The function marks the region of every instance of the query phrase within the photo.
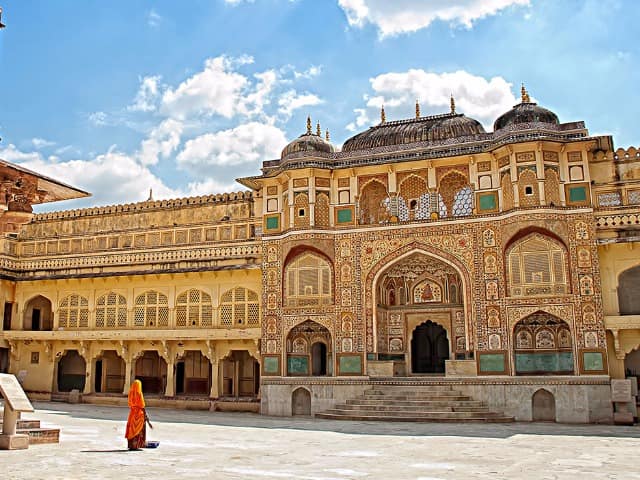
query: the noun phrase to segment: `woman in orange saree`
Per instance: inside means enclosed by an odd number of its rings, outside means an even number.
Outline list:
[[[129,450],[136,450],[146,447],[146,428],[145,424],[146,418],[145,403],[142,391],[142,386],[140,380],[135,380],[131,386],[128,396],[128,403],[130,410],[127,422],[125,436],[128,441],[128,446]]]

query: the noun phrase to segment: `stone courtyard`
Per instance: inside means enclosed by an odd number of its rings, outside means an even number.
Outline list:
[[[605,425],[572,425],[536,423],[518,423],[494,425],[474,424],[424,424],[327,421],[306,417],[280,418],[238,413],[217,413],[162,409],[148,409],[155,428],[147,431],[147,439],[161,441],[160,448],[128,453],[123,436],[128,409],[124,408],[54,403],[34,403],[37,412],[23,417],[40,419],[44,427],[60,427],[60,444],[34,445],[24,451],[0,451],[3,479],[70,479],[173,478],[342,480],[351,479],[537,479],[629,479],[640,478],[637,456],[640,446],[640,428]]]

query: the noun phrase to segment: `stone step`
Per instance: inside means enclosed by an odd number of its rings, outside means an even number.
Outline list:
[[[426,411],[407,411],[403,410],[373,411],[355,409],[353,410],[348,410],[337,408],[328,409],[325,413],[360,415],[373,415],[383,417],[389,416],[398,417],[421,417],[430,418],[451,417],[462,418],[489,417],[500,416],[500,414],[488,411],[481,412],[467,411],[452,411],[448,410]]]
[[[346,403],[353,405],[361,402],[364,405],[386,405],[390,404],[399,405],[427,405],[433,402],[444,403],[448,404],[453,402],[455,404],[470,402],[474,402],[469,397],[463,398],[458,397],[449,399],[437,398],[427,398],[419,400],[410,400],[412,399],[399,400],[392,398],[352,398],[347,400]]]
[[[366,392],[377,392],[385,394],[395,393],[404,394],[416,394],[418,395],[426,393],[436,393],[458,391],[451,385],[444,386],[440,385],[411,387],[407,386],[392,386],[376,385]]]
[[[464,395],[461,391],[455,390],[449,389],[451,390],[433,391],[428,390],[422,391],[414,391],[402,390],[392,391],[368,390],[364,391],[362,395],[369,396],[400,396],[413,397],[436,396]]]
[[[479,405],[477,406],[461,405],[457,406],[444,404],[434,405],[417,405],[413,406],[395,405],[365,405],[355,403],[357,404],[340,404],[335,406],[334,409],[350,410],[383,411],[395,411],[418,412],[437,412],[441,411],[462,412],[489,412],[488,407]]]
[[[409,422],[435,422],[458,423],[507,423],[515,421],[513,417],[508,417],[497,414],[494,416],[481,415],[473,417],[462,418],[452,413],[445,415],[435,417],[431,416],[416,415],[412,416],[408,415],[403,416],[397,415],[387,415],[383,416],[368,413],[356,412],[327,411],[322,413],[316,413],[315,418],[338,420],[363,421]]]
[[[29,445],[40,444],[44,444],[59,443],[59,436],[60,430],[51,428],[30,428],[28,429],[18,429],[15,431],[19,434],[28,434],[29,438]]]
[[[441,401],[467,401],[471,399],[468,395],[456,394],[447,395],[443,394],[439,395],[432,395],[426,394],[421,396],[408,395],[364,395],[357,397],[366,400],[378,400],[382,399],[387,400],[412,401],[426,400]]]
[[[26,419],[18,419],[16,425],[16,429],[21,429],[40,428],[40,421],[38,420]],[[1,414],[0,416],[0,425],[2,425],[3,420],[3,416]],[[1,431],[1,426],[0,428]]]

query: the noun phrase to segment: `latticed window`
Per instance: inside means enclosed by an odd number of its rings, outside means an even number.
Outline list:
[[[123,328],[127,326],[127,315],[126,298],[122,295],[113,292],[100,296],[96,302],[96,328]]]
[[[286,305],[292,307],[300,306],[325,305],[332,303],[332,293],[331,286],[332,282],[331,273],[331,268],[328,261],[318,255],[311,253],[306,253],[298,256],[286,266],[285,279]]]
[[[470,216],[473,212],[473,190],[468,186],[458,191],[455,195],[452,211],[452,216]]]
[[[551,239],[539,234],[532,234],[519,241],[508,250],[507,257],[507,262],[510,296],[544,295],[549,294],[562,294],[568,292],[568,284],[566,258],[566,252],[563,246]]]
[[[220,321],[221,325],[231,327],[251,327],[259,325],[259,301],[258,294],[251,290],[241,287],[237,287],[224,293],[221,298],[220,307]]]
[[[213,313],[211,296],[205,292],[197,289],[191,289],[179,295],[176,300],[176,327],[211,327],[212,323]]]
[[[135,299],[134,320],[134,326],[139,327],[168,327],[169,319],[168,301],[167,296],[159,292],[151,290],[140,295]]]
[[[66,328],[88,328],[88,320],[89,316],[88,299],[77,294],[71,294],[61,300],[58,311],[59,327]]]

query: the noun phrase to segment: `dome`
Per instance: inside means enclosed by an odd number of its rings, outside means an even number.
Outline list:
[[[449,139],[486,133],[481,124],[474,119],[453,112],[448,114],[429,116],[397,121],[383,122],[349,139],[344,143],[342,151],[346,152],[386,146],[408,144],[418,142],[440,141]]]
[[[559,120],[556,114],[549,110],[539,106],[535,103],[530,101],[529,95],[523,85],[522,90],[522,100],[520,104],[516,105],[510,110],[500,116],[494,123],[494,131],[500,130],[512,125],[528,123],[544,123],[558,125]]]
[[[309,118],[307,121],[307,129],[306,133],[301,135],[296,139],[289,143],[282,151],[281,156],[281,161],[292,155],[301,152],[317,152],[325,154],[330,154],[335,152],[335,147],[328,141],[328,130],[326,139],[321,136],[320,124],[317,127],[317,133],[313,134],[311,131],[311,122]]]

